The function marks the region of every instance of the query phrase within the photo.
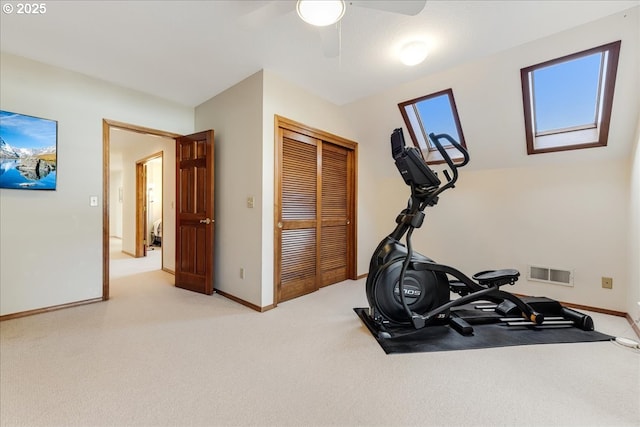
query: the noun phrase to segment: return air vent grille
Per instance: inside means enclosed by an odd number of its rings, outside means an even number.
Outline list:
[[[530,265],[528,271],[528,279],[531,280],[566,286],[573,286],[573,271],[571,270],[556,269],[547,267],[536,266]]]

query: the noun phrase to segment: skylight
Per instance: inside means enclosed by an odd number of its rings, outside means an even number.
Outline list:
[[[430,133],[441,134],[448,134],[462,145],[466,147],[453,95],[452,89],[448,89],[427,95],[398,104],[402,115],[414,145],[420,149],[425,160],[431,164],[444,162],[442,157],[428,136]],[[447,143],[443,148],[451,150],[450,154],[453,160],[461,157],[460,153]]]
[[[522,69],[521,74],[527,145],[528,154],[602,146],[607,146],[609,126],[620,46],[620,41],[552,60]]]

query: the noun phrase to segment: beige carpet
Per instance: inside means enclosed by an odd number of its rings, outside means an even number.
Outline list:
[[[363,281],[347,281],[283,304],[271,311],[260,314],[220,296],[205,296],[174,288],[171,274],[157,270],[129,273],[111,265],[117,276],[111,279],[111,301],[2,322],[0,326],[0,425],[5,426],[355,426],[640,426],[640,355],[610,342],[544,345],[386,356],[351,308],[366,305]],[[593,314],[597,329],[608,334],[631,334],[625,319]]]
[[[162,247],[151,247],[147,249],[147,257],[135,258],[123,252],[122,251],[122,242],[119,238],[110,237],[110,279],[112,280],[131,275],[141,273],[162,269]]]

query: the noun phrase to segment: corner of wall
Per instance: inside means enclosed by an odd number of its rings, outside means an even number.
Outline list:
[[[631,158],[630,208],[629,259],[629,290],[627,312],[632,318],[637,319],[640,315],[640,308],[637,303],[640,302],[640,114],[637,121],[636,132],[634,139],[635,142]]]
[[[215,234],[215,288],[229,295],[254,306],[262,307],[262,295],[263,281],[261,252],[263,236],[262,208],[265,203],[263,195],[262,148],[263,74],[262,69],[196,107],[195,114],[196,130],[214,129],[215,141]],[[247,197],[254,197],[254,208],[248,208]]]

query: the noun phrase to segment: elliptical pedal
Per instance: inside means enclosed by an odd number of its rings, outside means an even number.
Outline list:
[[[450,326],[462,335],[468,336],[473,334],[474,330],[472,326],[462,318],[452,316],[449,321]]]
[[[499,270],[488,270],[479,272],[473,275],[472,278],[477,281],[482,286],[492,287],[491,286],[499,287],[508,284],[513,286],[520,276],[519,271],[514,269],[501,269]]]

